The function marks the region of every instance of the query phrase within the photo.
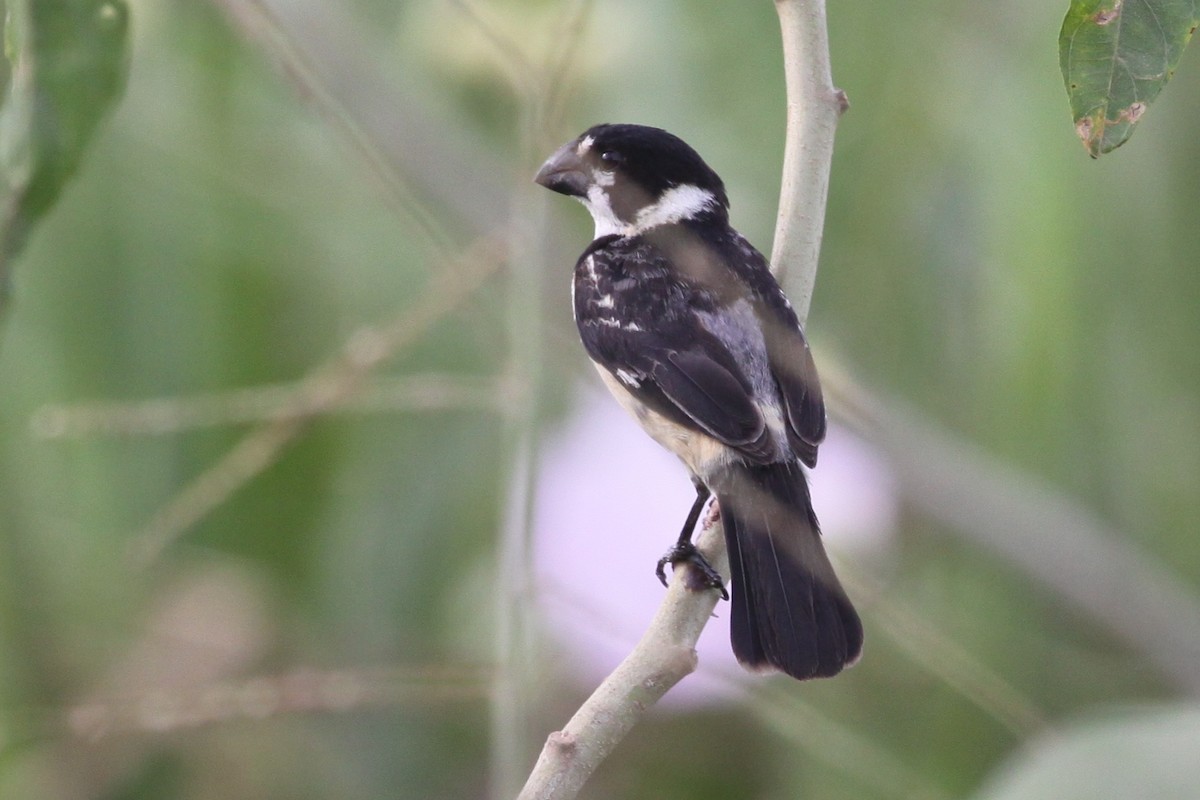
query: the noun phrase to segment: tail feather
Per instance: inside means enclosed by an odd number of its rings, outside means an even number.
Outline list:
[[[777,669],[799,679],[832,676],[854,663],[861,653],[863,634],[861,622],[832,568],[822,544],[805,477],[798,463],[778,463],[754,466],[736,465],[727,470],[712,486],[720,507],[732,572],[731,638],[734,652],[739,661],[750,669]]]

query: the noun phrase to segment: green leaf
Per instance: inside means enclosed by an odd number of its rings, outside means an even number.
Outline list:
[[[1149,105],[1173,75],[1183,50],[1195,31],[1199,22],[1197,0],[1072,0],[1060,33],[1060,61],[1077,133],[1092,157],[1111,151],[1125,142]]]
[[[1033,741],[974,796],[974,800],[1192,800],[1200,796],[1200,760],[1197,756],[1200,739],[1200,707],[1183,705],[1127,713],[1083,722],[1045,735]]]
[[[124,0],[8,0],[4,46],[11,78],[0,114],[0,168],[5,186],[0,204],[0,303],[7,291],[12,261],[23,249],[35,224],[53,205],[81,162],[82,156],[100,121],[122,93],[127,71],[128,10]]]

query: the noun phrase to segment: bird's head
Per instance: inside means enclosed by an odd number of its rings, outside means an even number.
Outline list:
[[[579,199],[588,209],[596,223],[596,238],[609,234],[634,235],[661,225],[703,219],[727,222],[729,202],[721,179],[690,146],[677,137],[661,129],[631,124],[601,124],[593,127],[560,148],[545,162],[534,178],[535,182],[552,190]]]

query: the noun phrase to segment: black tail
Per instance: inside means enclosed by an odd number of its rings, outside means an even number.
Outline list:
[[[778,669],[798,679],[833,676],[856,661],[862,651],[863,633],[860,619],[835,575],[822,544],[807,485],[799,463],[780,463],[755,466],[734,465],[713,482],[723,522],[732,575],[731,635],[734,653],[741,663],[751,669]]]

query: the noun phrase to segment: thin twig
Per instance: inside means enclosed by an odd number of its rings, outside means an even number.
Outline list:
[[[277,460],[279,453],[303,431],[315,416],[344,403],[359,391],[368,375],[381,363],[412,342],[471,295],[499,265],[504,248],[487,239],[481,244],[468,250],[455,266],[443,268],[435,277],[425,295],[401,315],[378,330],[363,329],[350,338],[340,355],[314,370],[303,383],[301,406],[309,411],[282,416],[252,431],[215,463],[185,487],[152,517],[134,542],[130,553],[135,564],[147,567],[173,541],[223,502],[236,490]]]
[[[465,409],[481,409],[507,413],[518,404],[517,388],[504,379],[441,374],[418,374],[393,378],[375,377],[356,394],[332,408],[325,399],[309,391],[306,382],[266,385],[184,396],[153,398],[130,402],[110,402],[92,401],[42,406],[29,420],[31,433],[44,439],[67,439],[100,436],[156,436],[198,429],[271,421],[289,417],[336,413],[435,412]]]
[[[649,629],[631,652],[558,733],[551,734],[518,800],[560,800],[575,797],[596,767],[663,694],[696,667],[695,645],[717,602],[716,592],[692,592],[682,579],[672,583]],[[815,159],[831,157],[834,125],[842,107],[830,78],[823,0],[775,0],[783,37],[788,111],[788,124],[783,185],[780,204],[781,225],[777,228],[773,264],[788,263],[792,286],[801,287],[793,302],[801,321],[805,319],[816,271],[829,164],[812,174]],[[718,522],[702,530],[695,543],[710,563],[724,574],[729,574],[723,532]],[[808,104],[818,105],[810,116],[799,112]]]
[[[558,45],[546,60],[546,89],[544,101],[544,114],[548,129],[556,129],[572,84],[571,79],[574,67],[580,54],[585,49],[577,45],[583,35],[593,7],[593,0],[575,0],[571,3],[564,3],[558,28],[552,40]]]
[[[331,127],[341,135],[367,166],[369,175],[378,182],[397,211],[412,221],[423,234],[439,257],[448,258],[453,251],[453,238],[417,197],[417,193],[384,155],[377,141],[364,130],[327,85],[312,64],[308,56],[285,29],[268,5],[261,0],[212,0],[237,30],[273,61],[296,90],[298,95],[316,109]]]
[[[350,146],[364,160],[374,178],[399,182],[397,199],[407,211],[428,215],[433,225],[451,233],[461,229],[471,235],[486,235],[508,222],[511,164],[498,158],[476,132],[478,127],[457,108],[429,92],[428,75],[422,77],[421,50],[398,49],[394,54],[404,68],[387,70],[388,62],[369,57],[361,42],[379,34],[365,28],[350,3],[303,3],[274,0],[210,0],[232,17],[235,28],[244,34],[280,72],[282,77],[324,118],[334,121],[334,131],[351,135]],[[280,44],[299,56],[306,71],[295,75],[285,53],[276,52]],[[269,15],[264,21],[258,10],[269,7]],[[283,37],[278,44],[270,38],[277,32]],[[315,87],[321,95],[309,95]]]
[[[497,24],[486,19],[483,10],[470,0],[449,0],[491,44],[500,56],[506,70],[509,82],[519,96],[528,96],[535,93],[536,78],[533,65],[518,41],[500,32]]]
[[[886,603],[870,603],[866,606],[877,623],[877,630],[912,661],[987,714],[1019,740],[1035,734],[1048,725],[1046,716],[1034,702],[986,664],[973,656],[960,645],[897,598],[889,598]],[[849,589],[861,588],[856,581],[844,580]],[[861,590],[856,596],[863,597]]]
[[[370,708],[438,705],[450,702],[478,701],[486,694],[488,671],[454,666],[429,667],[397,667],[326,670],[295,668],[283,674],[260,676],[242,680],[148,689],[135,694],[92,698],[62,711],[62,722],[70,733],[91,743],[113,736],[136,734],[157,734],[248,719],[256,720],[296,713],[344,713]]]
[[[905,764],[899,756],[822,713],[799,698],[795,692],[784,691],[768,686],[752,694],[749,708],[763,724],[781,738],[800,747],[825,764],[851,777],[856,782],[872,788],[880,796],[901,797],[907,800],[947,800],[951,795],[930,782],[924,775]]]

